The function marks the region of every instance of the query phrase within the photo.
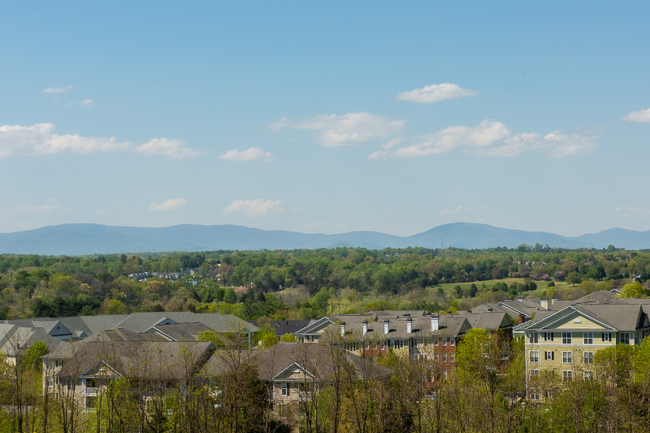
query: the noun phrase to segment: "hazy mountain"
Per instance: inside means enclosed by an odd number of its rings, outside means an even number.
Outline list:
[[[351,232],[333,235],[317,234],[306,234],[288,231],[269,231],[233,225],[180,225],[162,228],[115,227],[92,224],[69,224],[45,227],[28,231],[0,234],[0,253],[40,254],[51,255],[80,255],[84,254],[161,251],[194,251],[223,249],[240,250],[318,248],[330,248],[340,246],[356,246],[374,249],[389,247],[419,246],[433,248],[447,247],[474,248],[487,248],[500,246],[513,247],[523,244],[533,245],[537,243],[569,248],[588,247],[603,248],[609,245],[630,249],[650,248],[650,231],[641,232],[617,228],[577,237],[567,237],[545,232],[531,232],[499,228],[483,224],[463,223],[441,225],[422,233],[407,237],[394,236],[376,232]]]

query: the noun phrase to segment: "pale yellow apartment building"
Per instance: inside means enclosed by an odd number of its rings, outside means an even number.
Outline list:
[[[578,379],[589,380],[595,378],[595,355],[599,350],[619,344],[637,345],[650,333],[650,324],[645,309],[649,309],[650,305],[620,303],[615,301],[610,303],[601,304],[595,303],[570,305],[558,311],[538,311],[533,319],[516,328],[516,333],[525,335],[526,361],[526,370],[529,398],[535,399],[539,398],[537,390],[531,389],[531,382],[535,382],[534,378],[545,372],[552,372],[563,381]]]

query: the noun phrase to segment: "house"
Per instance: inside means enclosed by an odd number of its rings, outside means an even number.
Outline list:
[[[326,344],[308,344],[281,342],[268,349],[247,351],[242,354],[247,357],[246,361],[256,368],[260,380],[266,384],[271,402],[276,410],[282,406],[310,399],[321,389],[337,380],[363,380],[387,378],[391,375],[392,371],[375,363],[368,359]],[[208,361],[204,369],[204,374],[217,379],[234,368],[227,352],[217,350]],[[344,371],[347,376],[340,376]]]
[[[91,341],[82,345],[66,363],[59,367],[53,376],[52,385],[48,383],[46,390],[59,393],[64,389],[72,392],[85,409],[95,407],[97,397],[113,380],[121,378],[128,379],[132,388],[138,390],[138,398],[147,400],[155,393],[164,393],[170,390],[185,389],[195,375],[207,361],[216,347],[210,342],[184,342],[114,341]]]
[[[530,322],[516,327],[515,332],[525,336],[527,379],[530,385],[541,372],[552,372],[564,381],[572,380],[578,377],[589,379],[594,378],[594,356],[600,350],[620,344],[638,345],[650,332],[650,323],[648,317],[648,304],[642,305],[634,302],[629,304],[615,302],[604,304],[592,302],[588,304],[577,304],[567,306],[558,311],[550,311],[538,315]],[[534,390],[531,395],[538,396]]]

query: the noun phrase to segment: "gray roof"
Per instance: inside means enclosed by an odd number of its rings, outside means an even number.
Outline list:
[[[489,312],[477,313],[472,310],[469,312],[459,312],[459,315],[467,318],[472,328],[479,328],[492,331],[511,328],[513,324],[508,314],[504,312]]]
[[[638,329],[646,328],[650,327],[648,320],[648,316],[640,305],[602,304],[584,304],[568,306],[559,311],[550,311],[543,315],[536,316],[531,325],[525,329],[532,330],[555,329],[554,324],[559,321],[566,320],[569,316],[580,314],[585,316],[607,328],[617,331],[634,331]]]
[[[50,351],[54,350],[61,344],[61,340],[51,336],[42,328],[28,327],[23,327],[12,324],[0,324],[0,350],[9,356],[14,357],[23,353],[26,348],[30,347],[37,341],[41,341],[45,343]]]
[[[237,332],[256,332],[258,328],[231,314],[179,312],[138,312],[130,314],[87,316],[78,316],[54,318],[42,318],[7,320],[1,323],[14,324],[24,327],[37,327],[45,330],[52,335],[52,331],[57,324],[64,327],[73,335],[77,335],[82,332],[89,336],[108,330],[112,330],[120,328],[139,333],[162,323],[183,323],[200,322],[216,332],[220,333]]]
[[[172,341],[197,341],[200,332],[211,331],[211,328],[200,322],[195,322],[191,323],[182,323],[156,326],[151,328],[144,334],[138,334],[141,335],[149,335],[150,332]]]
[[[104,341],[91,341],[82,345],[74,355],[57,374],[60,377],[74,377],[87,376],[91,378],[94,374],[93,369],[102,362],[122,377],[149,378],[182,378],[191,376],[205,363],[214,349],[214,345],[210,342],[192,342],[180,343],[176,342]]]
[[[260,380],[271,381],[275,379],[290,367],[301,368],[318,380],[331,381],[335,376],[335,364],[345,363],[350,368],[342,368],[343,372],[352,372],[356,378],[384,377],[392,374],[392,370],[379,365],[367,358],[359,356],[326,344],[310,344],[281,342],[268,349],[238,352],[216,351],[207,363],[204,370],[206,374],[218,376],[232,368],[241,368],[241,361],[250,363],[257,367]]]

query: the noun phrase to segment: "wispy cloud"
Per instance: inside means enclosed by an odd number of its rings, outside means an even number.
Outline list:
[[[87,154],[97,152],[138,152],[148,156],[163,156],[173,159],[193,158],[204,154],[196,150],[188,147],[180,140],[170,140],[166,138],[154,139],[139,146],[129,142],[119,141],[114,137],[87,137],[76,134],[68,134],[60,135],[54,132],[55,126],[49,123],[41,123],[30,126],[10,125],[0,125],[0,157],[25,156],[37,156],[50,155],[68,152]]]
[[[536,133],[514,133],[501,122],[494,120],[485,120],[473,127],[464,125],[448,127],[438,132],[409,140],[407,145],[398,147],[405,139],[394,139],[381,146],[379,150],[369,155],[367,159],[411,158],[455,152],[473,155],[499,157],[512,157],[533,149],[546,148],[549,152],[550,156],[557,157],[575,156],[590,152],[595,148],[595,141],[598,137],[589,137],[576,134],[566,134],[556,131],[543,137]]]
[[[94,103],[92,99],[85,99],[81,101],[81,105],[85,107],[92,107]]]
[[[463,207],[464,206],[460,205],[459,206],[453,209],[448,209],[450,208],[445,209],[438,214],[441,216],[450,215],[454,215],[462,211]]]
[[[650,123],[650,108],[645,110],[635,111],[630,113],[624,117],[622,118],[625,120],[633,122],[648,123]]]
[[[149,211],[176,211],[185,206],[187,202],[185,198],[179,198],[177,199],[170,199],[163,201],[160,205],[153,202],[149,205]]]
[[[50,215],[56,212],[61,211],[66,211],[67,207],[58,203],[58,198],[52,198],[47,200],[45,204],[32,206],[33,205],[26,205],[28,204],[17,206],[11,209],[12,213],[16,215]]]
[[[279,131],[285,128],[319,131],[317,140],[322,146],[332,147],[349,146],[377,140],[385,139],[400,130],[405,124],[405,120],[393,120],[386,117],[365,112],[343,114],[341,115],[332,114],[320,115],[307,119],[293,121],[283,118],[269,125],[270,129],[274,131]]]
[[[269,212],[281,212],[285,210],[283,207],[283,201],[279,200],[272,201],[274,200],[254,199],[256,200],[236,200],[223,210],[223,214],[230,214],[236,212],[244,212],[244,216],[259,216],[264,215]]]
[[[599,137],[589,137],[576,134],[565,134],[559,131],[555,131],[546,135],[544,139],[552,145],[551,157],[562,157],[577,156],[589,153],[595,149],[595,139]]]
[[[63,93],[68,93],[72,88],[71,84],[70,86],[62,87],[54,87],[56,88],[51,87],[43,88],[42,93],[54,94]]]
[[[186,146],[184,142],[177,139],[155,138],[143,144],[135,147],[135,151],[148,156],[163,156],[172,159],[192,159],[206,154]]]
[[[421,88],[417,88],[412,90],[399,93],[395,99],[400,100],[411,101],[421,103],[433,103],[448,99],[455,99],[477,95],[481,92],[474,90],[464,89],[456,84],[450,83],[443,83],[441,84],[434,84]]]
[[[249,148],[249,149],[241,151],[237,149],[230,150],[224,154],[219,156],[219,159],[238,161],[265,160],[263,162],[269,162],[273,160],[273,156],[270,152],[266,152],[259,148]]]

